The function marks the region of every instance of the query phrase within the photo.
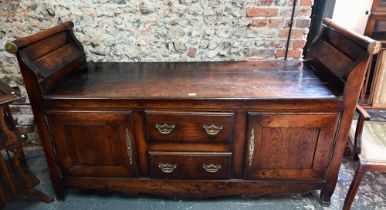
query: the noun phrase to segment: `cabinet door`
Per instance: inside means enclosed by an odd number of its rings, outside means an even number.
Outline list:
[[[133,155],[133,150],[134,142],[132,136],[132,124],[130,112],[95,112],[58,111],[47,113],[49,128],[62,169],[62,173],[66,176],[119,177],[126,177],[135,175]]]
[[[251,179],[264,179],[293,180],[318,180],[323,178],[327,170],[334,139],[338,116],[337,114],[273,114],[249,113],[247,144],[246,161],[246,168],[245,177]]]

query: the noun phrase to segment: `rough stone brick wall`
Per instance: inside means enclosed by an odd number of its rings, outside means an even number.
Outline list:
[[[23,95],[26,96],[15,56],[4,51],[4,45],[6,41],[32,34],[67,20],[72,20],[75,24],[74,33],[84,45],[88,60],[99,61],[208,61],[262,59],[283,59],[290,21],[293,0],[39,0],[0,0],[0,79],[13,86],[19,87]],[[290,42],[289,58],[300,58],[309,28],[312,0],[298,0],[291,43]],[[17,120],[24,132],[33,132],[33,117],[27,99],[13,106]]]

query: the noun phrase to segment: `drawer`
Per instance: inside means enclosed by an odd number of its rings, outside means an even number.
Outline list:
[[[155,142],[159,141],[166,142],[191,142],[195,143],[200,142],[208,142],[219,143],[230,142],[232,138],[233,123],[234,113],[223,113],[201,112],[172,112],[150,111],[146,111],[146,130],[147,140]]]
[[[178,179],[230,179],[230,172],[231,168],[230,164],[231,158],[231,153],[209,153],[195,152],[191,153],[179,152],[149,152],[150,157],[151,171],[151,178]]]

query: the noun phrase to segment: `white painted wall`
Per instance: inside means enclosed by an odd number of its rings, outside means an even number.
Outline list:
[[[363,34],[365,30],[367,21],[370,14],[371,8],[374,0],[336,0],[336,2],[334,10],[332,19],[338,23],[344,26],[361,34]],[[368,11],[368,14],[365,12]]]

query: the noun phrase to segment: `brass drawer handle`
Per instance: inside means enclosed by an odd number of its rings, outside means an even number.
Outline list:
[[[158,164],[158,165],[161,171],[165,173],[171,173],[177,168],[177,164],[161,163]]]
[[[158,131],[162,134],[165,135],[169,134],[174,130],[175,126],[175,124],[168,125],[167,123],[163,123],[165,124],[160,125],[162,124],[156,124],[155,126]]]
[[[221,165],[216,165],[212,163],[210,164],[203,164],[202,166],[204,170],[210,173],[215,173],[219,170],[221,169]]]
[[[213,136],[218,134],[223,130],[223,126],[222,125],[218,125],[212,124],[210,125],[203,125],[203,127],[208,135],[209,135]]]

